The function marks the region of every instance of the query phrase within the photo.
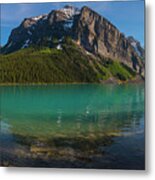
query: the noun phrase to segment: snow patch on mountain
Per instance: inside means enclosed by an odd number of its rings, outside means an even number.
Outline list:
[[[73,24],[73,20],[72,19],[70,20],[66,20],[64,24],[64,27],[65,29],[72,28]]]
[[[32,16],[32,20],[37,21],[46,17],[46,15],[42,15],[33,17]]]
[[[62,50],[62,48],[61,44],[58,44],[56,48],[59,50]]]
[[[138,55],[141,56],[141,54],[138,49],[137,47],[137,43],[135,42],[131,42],[132,48],[133,46],[135,50]]]
[[[11,47],[12,46],[12,42],[10,42],[7,46],[7,48]]]
[[[59,10],[59,11],[63,12],[66,16],[68,19],[73,18],[73,16],[80,14],[80,10],[78,8],[71,6],[63,6],[65,7]]]
[[[144,51],[142,47],[141,46],[140,42],[134,39],[134,37],[130,36],[129,35],[128,40],[129,42],[134,49],[138,56],[143,57],[144,55]]]
[[[27,33],[30,35],[32,35],[32,32],[30,32],[29,29]]]
[[[30,42],[30,39],[26,40],[24,46],[23,44],[22,49],[28,47]]]

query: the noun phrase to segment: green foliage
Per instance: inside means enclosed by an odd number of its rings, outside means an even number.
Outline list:
[[[57,37],[53,37],[52,41],[54,44],[58,44],[59,42]]]
[[[106,59],[103,61],[103,65],[106,69],[107,70],[108,70],[111,75],[112,76],[122,81],[126,81],[130,79],[133,79],[134,78],[136,74],[131,68],[124,64],[119,62],[120,61],[115,60],[113,61],[110,59]]]
[[[128,70],[125,68],[124,68],[122,64],[117,61],[114,61],[110,64],[109,64],[108,68],[113,76],[119,79],[120,80],[125,81],[131,79],[132,79],[133,75],[128,71],[130,70]]]
[[[116,61],[106,60],[99,61],[92,57],[85,54],[79,47],[74,44],[70,38],[65,38],[65,42],[62,46],[63,50],[57,50],[56,48],[40,47],[32,47],[25,49],[20,50],[14,53],[6,55],[0,55],[0,83],[58,83],[81,82],[88,82],[90,83],[95,82],[99,82],[107,79],[112,76],[120,80],[125,81],[134,77],[135,73],[128,67]]]
[[[74,43],[72,41],[71,37],[67,36],[64,38],[64,43],[68,45],[74,45]]]

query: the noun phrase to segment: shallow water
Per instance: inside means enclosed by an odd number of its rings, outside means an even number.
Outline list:
[[[144,169],[144,84],[110,85],[87,84],[75,85],[19,86],[10,86],[0,87],[1,101],[1,143],[2,165],[11,166],[38,166],[61,167],[100,168]]]

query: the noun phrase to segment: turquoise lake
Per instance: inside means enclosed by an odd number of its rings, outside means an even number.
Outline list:
[[[107,85],[93,84],[72,84],[67,85],[45,85],[23,86],[0,86],[1,102],[1,144],[0,151],[2,158],[2,166],[23,166],[66,167],[118,169],[144,169],[145,165],[144,130],[144,84]]]

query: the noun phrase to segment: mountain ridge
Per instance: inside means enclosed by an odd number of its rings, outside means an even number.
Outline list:
[[[144,70],[145,69],[144,60],[145,53],[139,42],[132,37],[127,37],[118,30],[115,25],[114,25],[104,17],[103,17],[93,10],[86,6],[82,7],[81,9],[71,6],[64,6],[66,7],[57,10],[53,10],[48,14],[36,16],[35,17],[25,18],[17,28],[13,29],[9,37],[7,44],[1,48],[1,54],[5,54],[16,53],[22,49],[29,48],[36,46],[44,49],[44,47],[55,49],[63,51],[64,45],[67,41],[66,40],[68,37],[70,40],[70,44],[74,45],[78,48],[82,48],[79,54],[83,56],[83,51],[86,55],[90,55],[97,59],[96,61],[104,59],[109,59],[113,61],[119,62],[120,65],[126,66],[138,75],[145,77]],[[101,62],[101,66],[105,63]]]

